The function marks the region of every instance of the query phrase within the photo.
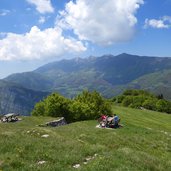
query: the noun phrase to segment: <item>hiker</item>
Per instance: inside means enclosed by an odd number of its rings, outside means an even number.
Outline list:
[[[107,116],[103,114],[102,114],[100,118],[98,120],[100,124],[101,127],[106,127],[106,122]]]
[[[99,117],[98,122],[106,122],[107,116],[103,114],[102,114],[100,118]]]
[[[102,115],[101,117],[102,121],[106,121],[107,116],[106,115]]]
[[[113,117],[109,116],[106,118],[106,127],[108,127],[109,128],[113,122]]]
[[[114,127],[119,127],[120,118],[115,114],[114,113],[113,119]]]

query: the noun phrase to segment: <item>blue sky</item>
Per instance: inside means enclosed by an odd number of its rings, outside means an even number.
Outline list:
[[[0,79],[12,73],[30,71],[46,63],[66,58],[95,56],[100,56],[104,54],[111,54],[116,55],[124,52],[138,55],[171,57],[171,0],[97,0],[28,0],[1,0],[0,3]]]

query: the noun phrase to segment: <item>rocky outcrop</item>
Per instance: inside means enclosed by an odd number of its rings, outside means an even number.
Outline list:
[[[64,117],[61,118],[57,120],[54,120],[46,123],[46,126],[58,127],[59,126],[66,125],[67,123]]]

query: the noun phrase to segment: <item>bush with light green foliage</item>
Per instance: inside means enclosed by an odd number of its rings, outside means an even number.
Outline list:
[[[157,111],[171,113],[171,103],[170,102],[163,99],[161,99],[157,101],[156,105]]]
[[[97,92],[96,91],[92,92],[85,90],[73,99],[72,100],[64,97],[59,94],[55,93],[53,93],[45,99],[42,101],[36,104],[32,112],[33,117],[34,116],[44,116],[61,117],[65,117],[65,119],[69,122],[85,120],[96,119],[103,113],[109,115],[113,112],[111,112],[111,107],[109,103],[106,99],[105,99]]]
[[[56,116],[60,117],[65,115],[68,111],[70,100],[56,93],[52,93],[52,94],[42,101],[41,101],[35,105],[34,110],[33,108],[32,115],[35,116],[47,116],[58,117]]]

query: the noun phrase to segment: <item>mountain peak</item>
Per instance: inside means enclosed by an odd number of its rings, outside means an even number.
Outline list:
[[[126,53],[122,53],[116,56],[135,56],[127,53]]]

